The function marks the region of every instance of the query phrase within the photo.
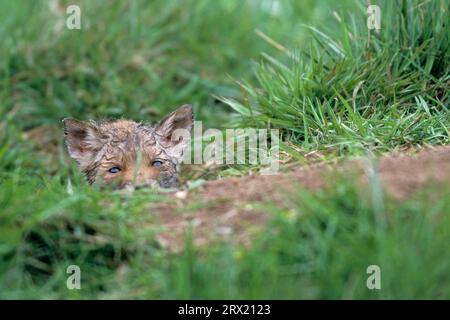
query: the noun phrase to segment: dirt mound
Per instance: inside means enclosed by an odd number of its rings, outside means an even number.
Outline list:
[[[403,200],[429,183],[438,184],[450,184],[450,146],[423,149],[415,154],[396,153],[390,154],[377,159],[357,158],[330,164],[320,164],[309,167],[302,167],[287,173],[263,176],[258,175],[212,181],[208,182],[200,189],[189,192],[184,191],[178,192],[172,195],[175,200],[174,204],[161,206],[153,209],[158,226],[162,226],[166,230],[159,234],[158,239],[163,246],[176,250],[181,249],[184,241],[185,232],[189,226],[192,231],[194,243],[201,245],[214,240],[231,238],[235,241],[248,244],[251,234],[267,222],[269,216],[251,204],[271,201],[282,206],[287,194],[295,190],[297,185],[313,191],[322,188],[338,176],[353,174],[362,187],[368,184],[371,176],[378,177],[387,195],[399,200]],[[178,209],[183,208],[183,213]]]

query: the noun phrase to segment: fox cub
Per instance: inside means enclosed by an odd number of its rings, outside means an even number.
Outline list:
[[[193,115],[192,106],[184,105],[170,114],[154,127],[127,120],[119,120],[98,124],[94,122],[83,122],[73,119],[64,119],[64,133],[66,145],[70,156],[78,162],[80,169],[85,175],[90,184],[100,182],[120,188],[132,189],[142,187],[177,188],[178,182],[179,166],[183,157],[183,152],[189,142],[193,124]]]

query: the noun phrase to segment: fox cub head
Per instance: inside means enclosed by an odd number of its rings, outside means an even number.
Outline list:
[[[185,105],[170,114],[157,125],[153,127],[127,120],[119,120],[98,124],[91,122],[83,122],[73,119],[64,119],[64,133],[69,155],[78,162],[80,169],[85,175],[90,184],[101,181],[106,184],[112,185],[120,188],[151,187],[174,188],[178,186],[178,179],[179,165],[182,160],[184,150],[189,142],[193,124],[193,114],[191,106]]]

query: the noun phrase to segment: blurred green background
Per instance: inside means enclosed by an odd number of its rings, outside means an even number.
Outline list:
[[[335,23],[330,17],[330,11],[351,8],[352,1],[340,1],[333,4],[315,1],[236,1],[222,0],[214,1],[196,0],[178,1],[80,1],[82,30],[70,30],[66,28],[66,9],[73,1],[2,1],[0,17],[1,24],[0,37],[2,44],[0,55],[2,80],[1,101],[1,114],[14,113],[15,120],[26,128],[49,123],[58,123],[64,117],[71,116],[86,119],[104,117],[124,117],[147,120],[156,120],[166,112],[184,103],[193,103],[198,118],[214,126],[222,123],[228,109],[212,95],[239,96],[239,89],[230,78],[251,79],[255,61],[260,61],[262,52],[273,53],[277,51],[254,33],[257,28],[282,43],[289,43],[289,47],[301,46],[306,38],[306,32],[299,27],[301,23],[325,24],[332,30]]]

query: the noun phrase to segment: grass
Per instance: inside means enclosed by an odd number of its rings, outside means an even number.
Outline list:
[[[26,122],[26,127],[31,127],[44,123],[57,123],[66,116],[89,118],[127,116],[131,118],[155,120],[177,106],[190,102],[194,105],[198,119],[207,120],[212,127],[224,120],[224,108],[217,104],[211,94],[236,96],[240,92],[227,78],[227,74],[251,79],[252,59],[259,59],[259,53],[269,47],[255,36],[254,29],[272,30],[273,35],[280,38],[287,38],[287,31],[295,28],[295,19],[302,17],[302,21],[307,21],[303,12],[315,9],[314,1],[307,1],[302,6],[291,2],[282,10],[291,14],[290,19],[270,15],[266,8],[271,1],[257,3],[220,0],[215,2],[189,0],[182,5],[179,0],[162,1],[116,2],[108,5],[86,1],[81,2],[83,31],[71,31],[65,28],[65,8],[69,3],[56,1],[37,1],[30,5],[3,1],[1,38],[6,45],[1,49],[3,82],[2,99],[2,112],[14,112],[15,118]]]
[[[68,160],[62,140],[60,120],[69,116],[83,119],[127,117],[152,122],[179,105],[192,103],[197,117],[207,127],[247,126],[280,129],[283,136],[283,151],[293,158],[303,158],[304,153],[317,150],[332,157],[345,157],[370,151],[378,153],[426,145],[448,144],[450,121],[448,89],[449,77],[449,37],[447,1],[383,1],[381,34],[367,33],[365,6],[361,2],[283,1],[276,11],[271,11],[274,1],[169,1],[102,2],[81,1],[83,30],[71,31],[64,27],[65,8],[68,1],[0,2],[0,224],[0,299],[25,298],[150,298],[287,298],[367,298],[371,299],[412,298],[450,298],[447,245],[450,236],[449,197],[435,197],[448,189],[431,185],[404,202],[381,197],[374,200],[348,178],[342,178],[323,192],[309,192],[293,185],[298,195],[287,199],[284,207],[269,203],[255,204],[274,217],[248,248],[228,242],[199,248],[193,245],[188,232],[183,252],[175,254],[161,248],[155,238],[156,228],[142,227],[151,222],[154,204],[174,201],[170,197],[152,190],[141,190],[129,195],[88,187],[72,162]],[[73,263],[82,269],[82,290],[66,290],[66,268]],[[381,266],[383,290],[368,290],[366,268],[373,264]],[[246,174],[250,166],[230,166],[208,173],[208,177]]]
[[[2,213],[2,256],[0,286],[8,289],[2,290],[2,298],[160,298],[164,299],[281,298],[291,299],[308,298],[334,299],[349,298],[433,298],[448,299],[450,295],[448,267],[449,255],[446,249],[450,233],[450,202],[447,196],[435,200],[435,188],[417,194],[404,204],[388,199],[383,200],[385,221],[377,219],[377,207],[365,193],[355,188],[351,179],[342,179],[328,189],[318,193],[307,192],[299,187],[297,195],[286,199],[286,204],[283,208],[268,204],[264,210],[273,216],[272,221],[255,240],[251,248],[225,243],[218,244],[207,249],[193,246],[188,233],[184,250],[179,254],[170,253],[158,246],[153,237],[154,230],[136,227],[143,222],[148,222],[151,210],[145,210],[149,202],[159,202],[168,200],[152,191],[140,191],[132,196],[124,196],[117,193],[105,194],[99,191],[74,186],[70,194],[56,182],[26,186],[29,197],[13,203],[5,203],[6,189],[15,194],[21,181],[1,189],[1,201],[8,209]],[[82,289],[73,291],[65,289],[66,269],[69,264],[79,265],[82,271]],[[366,286],[368,265],[379,265],[382,273],[382,290],[368,290]],[[37,188],[40,196],[37,200],[33,193]],[[27,204],[33,200],[33,208]]]
[[[381,10],[383,14],[383,26],[379,34],[373,31],[368,38],[365,19],[360,19],[360,14],[338,16],[340,33],[339,37],[330,37],[314,27],[304,26],[312,32],[310,44],[299,50],[290,50],[279,44],[274,45],[288,57],[280,60],[267,55],[256,71],[257,84],[240,83],[246,99],[240,102],[227,98],[222,100],[240,114],[239,123],[244,126],[275,127],[284,131],[286,140],[309,151],[314,150],[326,150],[346,155],[367,150],[387,151],[403,147],[431,144],[448,144],[450,135],[448,130],[450,123],[448,84],[450,74],[448,69],[450,46],[448,27],[448,8],[445,1],[435,1],[426,4],[417,2],[389,1]],[[268,42],[275,43],[267,35],[261,34]]]

